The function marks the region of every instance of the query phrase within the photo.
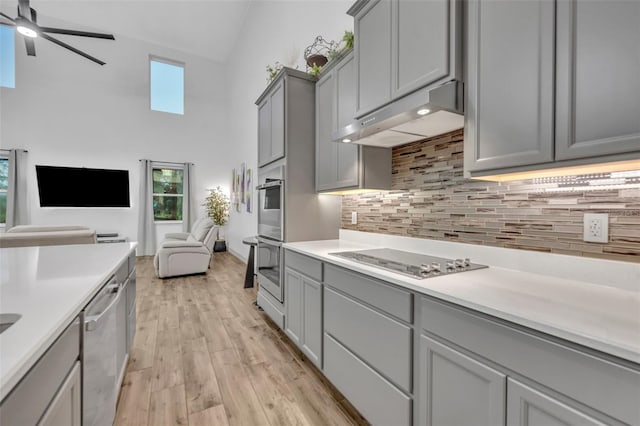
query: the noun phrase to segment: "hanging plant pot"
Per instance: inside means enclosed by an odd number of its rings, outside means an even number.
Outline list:
[[[318,54],[313,54],[306,58],[306,64],[310,67],[314,67],[312,66],[316,65],[320,67],[324,66],[328,61],[328,59],[326,56]]]

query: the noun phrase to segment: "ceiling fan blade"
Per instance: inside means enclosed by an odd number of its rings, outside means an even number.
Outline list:
[[[29,56],[36,56],[35,45],[34,39],[25,37],[25,39],[24,37],[27,54]]]
[[[6,19],[10,21],[15,25],[15,20],[12,18],[8,16],[1,12],[0,11],[0,16],[1,16]],[[4,25],[11,25],[13,24],[1,23]]]
[[[37,13],[35,9],[31,8],[30,9],[30,13],[31,21],[35,24],[37,24]]]
[[[81,31],[71,30],[58,28],[44,27],[39,27],[40,31],[48,33],[69,35],[87,37],[106,39],[115,40],[114,36],[111,34],[98,33]]]
[[[31,9],[29,4],[29,0],[18,0],[18,16],[22,17],[26,19],[30,20],[31,16]]]
[[[102,61],[79,50],[61,41],[49,36],[43,33],[42,32],[41,37],[52,42],[73,52],[101,65],[105,65],[105,62]]]

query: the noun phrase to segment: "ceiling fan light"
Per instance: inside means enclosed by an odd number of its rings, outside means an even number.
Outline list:
[[[33,38],[37,38],[38,34],[35,30],[22,25],[17,25],[16,29],[19,33],[26,37]]]

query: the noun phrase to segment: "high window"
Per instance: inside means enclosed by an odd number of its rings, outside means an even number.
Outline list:
[[[165,168],[153,168],[152,176],[153,180],[153,208],[155,221],[181,221],[183,209],[183,196],[184,190],[183,185],[184,171],[181,169]]]
[[[152,110],[184,115],[184,64],[151,56],[150,59],[150,106]]]
[[[15,56],[14,33],[14,28],[0,25],[0,86],[4,87],[15,88]]]
[[[3,226],[6,222],[7,195],[8,184],[8,180],[9,172],[8,173],[9,163],[8,158],[0,157],[0,226]]]

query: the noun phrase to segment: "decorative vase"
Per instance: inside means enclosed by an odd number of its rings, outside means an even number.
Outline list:
[[[216,252],[225,252],[227,249],[225,240],[216,240],[214,244],[214,248],[213,251]]]

